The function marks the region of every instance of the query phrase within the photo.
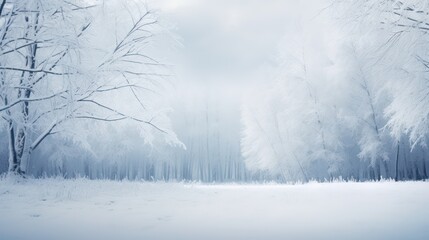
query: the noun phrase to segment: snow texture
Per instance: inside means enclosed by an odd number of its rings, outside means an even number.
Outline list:
[[[427,206],[429,199],[429,183],[425,182],[311,183],[300,185],[280,185],[276,184],[256,185],[247,185],[232,184],[228,185],[204,184],[127,182],[50,179],[38,180],[30,179],[19,182],[3,178],[0,182],[0,239],[132,239],[286,239],[426,239],[429,235],[429,210]]]

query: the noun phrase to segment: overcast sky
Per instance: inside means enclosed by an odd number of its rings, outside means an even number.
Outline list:
[[[313,18],[324,6],[320,0],[307,0],[303,1],[289,0],[166,0],[155,0],[154,4],[171,23],[175,25],[175,31],[182,41],[184,47],[181,51],[183,56],[181,64],[185,67],[189,77],[204,81],[229,81],[240,82],[255,75],[262,66],[275,64],[278,46],[283,39],[294,34],[293,31],[306,21]]]

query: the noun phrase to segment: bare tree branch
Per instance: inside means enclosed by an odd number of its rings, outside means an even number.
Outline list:
[[[134,121],[144,123],[149,125],[161,132],[166,134],[168,133],[164,130],[160,128],[155,125],[150,121],[143,120],[135,117],[130,116],[119,111],[102,104],[94,100],[83,100],[79,102],[85,102],[94,104],[102,108],[117,114],[121,116],[129,119]]]
[[[24,72],[37,73],[42,73],[54,75],[61,75],[59,76],[66,75],[72,75],[77,73],[67,72],[55,72],[48,70],[40,69],[22,68],[18,67],[14,67],[0,66],[0,69],[5,70],[20,71]]]
[[[2,107],[0,107],[0,112],[8,109],[22,102],[33,102],[46,100],[54,98],[59,96],[62,94],[67,92],[68,91],[64,91],[48,96],[36,98],[23,98],[19,99],[12,103]]]

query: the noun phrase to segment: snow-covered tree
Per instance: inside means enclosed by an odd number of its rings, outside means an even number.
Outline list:
[[[338,83],[338,89],[341,93],[338,99],[338,109],[343,128],[347,129],[348,140],[347,142],[348,148],[353,149],[355,145],[360,149],[356,156],[364,162],[364,173],[368,172],[372,179],[389,176],[389,169],[388,162],[390,159],[389,152],[393,141],[388,132],[384,130],[386,119],[383,114],[388,99],[386,91],[383,85],[384,81],[380,80],[375,72],[379,69],[374,67],[374,59],[370,57],[374,47],[368,42],[360,46],[354,41],[353,43],[344,43],[341,52],[337,57],[336,63],[330,77]],[[349,159],[356,159],[354,153],[348,156]],[[381,172],[383,165],[383,175]],[[350,150],[347,152],[354,152]]]
[[[0,109],[9,135],[9,172],[25,173],[27,162],[34,150],[50,135],[61,134],[64,129],[60,126],[82,120],[113,122],[129,120],[151,127],[145,130],[145,138],[149,139],[155,134],[161,134],[167,141],[179,143],[174,134],[169,129],[169,124],[164,113],[151,104],[151,97],[146,97],[146,93],[156,90],[155,86],[160,86],[166,74],[164,66],[149,55],[152,39],[160,29],[157,25],[157,17],[153,12],[136,4],[129,8],[115,3],[76,1],[3,1],[1,8],[2,25],[1,30],[3,36],[1,44],[1,96],[3,103]],[[120,20],[115,16],[106,14],[113,8],[122,14]],[[119,98],[127,100],[125,105]]]
[[[302,28],[308,37],[296,40],[289,36],[284,43],[282,62],[277,68],[284,73],[267,87],[258,87],[259,94],[254,94],[244,103],[242,148],[248,167],[253,170],[267,171],[278,175],[289,176],[284,179],[301,180],[326,177],[330,175],[359,179],[380,179],[384,177],[420,178],[426,176],[426,141],[428,132],[427,89],[427,27],[427,1],[376,1],[368,0],[348,1],[336,1],[306,25],[294,32],[296,37]]]
[[[406,152],[410,150],[420,152],[419,148],[425,148],[429,124],[427,106],[427,63],[428,39],[427,35],[429,23],[427,11],[429,5],[427,1],[416,0],[408,1],[384,1],[362,0],[360,1],[339,1],[340,9],[345,10],[348,25],[353,27],[348,32],[360,36],[354,40],[364,49],[371,49],[363,56],[359,57],[359,61],[364,62],[369,66],[364,70],[365,74],[372,74],[373,82],[378,85],[378,90],[386,91],[388,95],[381,99],[386,106],[381,110],[387,123],[385,130],[392,135],[397,143],[396,154],[389,154],[396,159],[396,179],[398,179],[398,166],[400,145],[404,145],[402,151]],[[408,159],[416,164],[420,161],[424,165],[416,169],[416,176],[420,174],[418,169],[422,168],[426,173],[424,156],[414,156],[418,159]],[[384,145],[394,145],[389,141],[384,141]],[[381,150],[373,149],[379,154],[383,154]],[[405,143],[399,144],[405,139]],[[407,147],[408,143],[412,145]]]
[[[262,94],[251,94],[251,98],[246,101],[243,113],[243,121],[244,127],[242,143],[243,152],[247,165],[252,169],[258,169],[265,170],[277,175],[281,175],[284,180],[302,180],[307,181],[313,178],[322,179],[339,175],[342,161],[341,145],[337,136],[339,132],[335,125],[337,120],[335,106],[330,102],[331,98],[324,98],[330,91],[327,76],[327,69],[331,64],[329,57],[324,53],[323,42],[315,42],[313,37],[315,33],[298,34],[297,39],[286,39],[282,46],[280,57],[280,73],[274,83],[267,86]]]

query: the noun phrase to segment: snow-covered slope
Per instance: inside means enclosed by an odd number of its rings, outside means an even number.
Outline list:
[[[429,239],[429,182],[410,182],[398,183],[392,182],[370,183],[313,183],[302,185],[213,185],[170,183],[154,183],[77,180],[63,180],[55,179],[35,180],[31,179],[19,183],[9,180],[0,180],[0,239],[154,239],[292,239]]]

